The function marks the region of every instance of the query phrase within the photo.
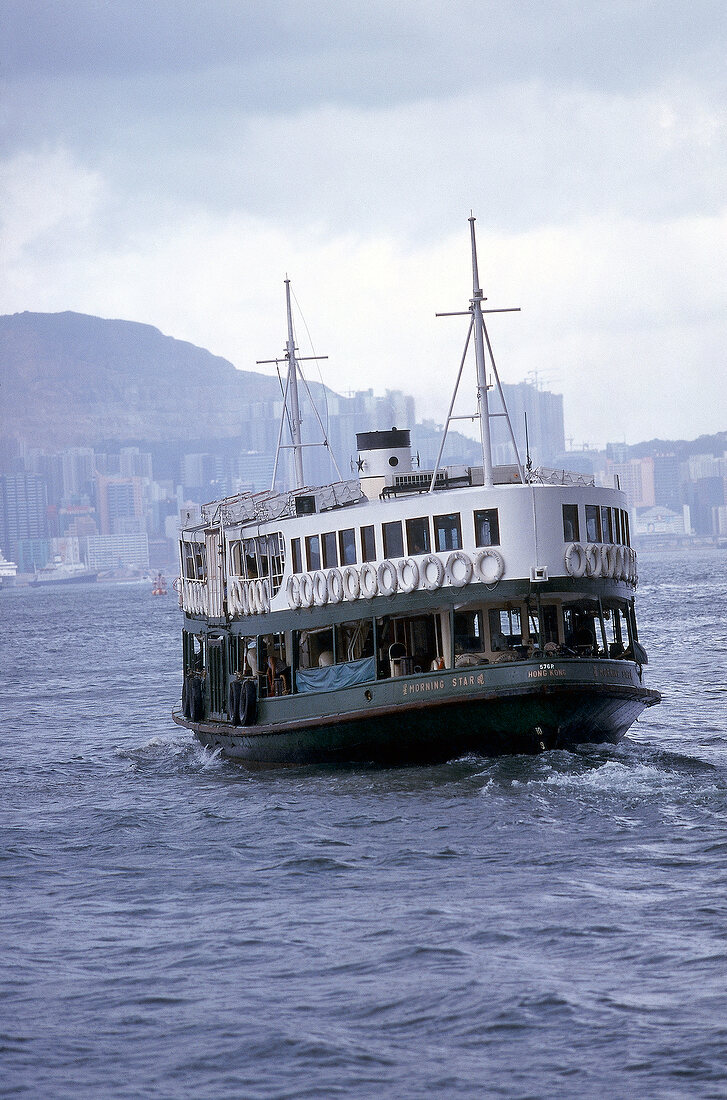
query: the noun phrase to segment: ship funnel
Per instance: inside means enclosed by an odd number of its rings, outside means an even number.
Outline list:
[[[357,465],[362,492],[370,499],[376,499],[384,488],[387,476],[394,474],[412,472],[412,464],[410,431],[395,428],[385,430],[357,433],[356,437],[358,454]]]

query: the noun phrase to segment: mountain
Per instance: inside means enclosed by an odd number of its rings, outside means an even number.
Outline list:
[[[281,397],[278,379],[261,374],[236,370],[232,363],[192,344],[168,337],[152,326],[123,320],[111,320],[70,312],[51,314],[25,312],[0,317],[0,439],[18,438],[33,446],[50,449],[86,445],[92,440],[124,441],[138,439],[153,441],[192,438],[226,438],[240,435],[242,406]]]

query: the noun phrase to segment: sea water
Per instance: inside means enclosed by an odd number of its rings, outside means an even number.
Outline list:
[[[644,682],[664,692],[664,704],[645,713],[622,745],[495,759],[469,757],[428,768],[316,767],[252,771],[209,753],[169,720],[180,691],[180,617],[174,596],[152,599],[148,587],[91,586],[0,592],[0,769],[0,1095],[37,1097],[352,1098],[377,1097],[725,1097],[727,1087],[727,553],[712,551],[641,557],[640,638],[651,656]]]

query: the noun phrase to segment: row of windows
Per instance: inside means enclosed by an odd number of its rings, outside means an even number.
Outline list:
[[[284,540],[281,533],[277,532],[269,535],[260,535],[252,538],[233,541],[230,545],[230,551],[233,574],[250,579],[269,578],[271,582],[271,594],[275,594],[280,586],[284,570]]]
[[[595,505],[585,505],[585,541],[589,543],[612,543],[630,545],[629,517],[625,510]],[[569,542],[580,542],[579,506],[575,504],[562,504],[564,541]]]
[[[357,564],[359,557],[362,562],[377,561],[377,546],[381,547],[385,558],[424,555],[433,551],[446,552],[462,548],[462,516],[458,513],[420,517],[383,523],[377,531],[374,525],[361,526],[357,541],[355,528],[309,536],[304,539],[293,539],[291,548],[293,573],[301,573],[306,569],[310,571]],[[480,547],[500,545],[498,509],[475,510],[473,517],[475,545]]]

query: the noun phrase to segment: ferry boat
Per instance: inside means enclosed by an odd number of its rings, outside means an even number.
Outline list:
[[[272,489],[222,499],[187,514],[179,541],[183,679],[182,701],[172,717],[208,747],[236,760],[269,765],[358,762],[397,763],[445,761],[466,754],[534,753],[586,743],[618,742],[645,709],[660,702],[660,694],[643,683],[647,656],[638,639],[635,605],[638,560],[630,542],[627,502],[621,489],[596,486],[592,476],[522,465],[507,412],[492,414],[488,401],[488,367],[505,404],[485,319],[491,312],[479,284],[474,218],[469,218],[474,290],[467,309],[469,328],[437,461],[430,471],[414,467],[407,428],[358,433],[357,478],[312,487],[305,484],[298,381],[303,378],[293,332],[289,280],[285,279],[288,331],[284,362],[288,372]],[[469,344],[473,343],[482,465],[440,466]],[[515,462],[505,466],[493,465],[489,423],[493,415],[506,415]],[[285,491],[275,489],[278,461],[285,445],[291,453],[296,485]],[[282,445],[284,423],[289,423],[290,444]]]

